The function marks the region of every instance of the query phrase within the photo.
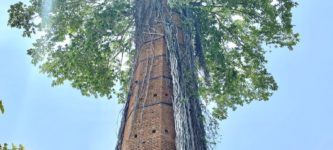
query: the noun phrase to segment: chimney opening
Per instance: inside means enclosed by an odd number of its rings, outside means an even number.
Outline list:
[[[165,133],[168,133],[168,131],[169,130],[165,129]]]

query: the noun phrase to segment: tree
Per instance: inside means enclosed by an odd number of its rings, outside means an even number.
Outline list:
[[[8,144],[6,143],[5,142],[3,148],[1,144],[0,145],[0,150],[25,150],[24,146],[21,144],[20,143],[19,148],[16,148],[18,147],[14,144],[12,144],[12,149],[8,149]]]
[[[119,101],[128,105],[126,97],[132,82],[131,77],[142,42],[140,38],[144,33],[146,27],[142,21],[143,17],[150,17],[150,23],[157,17],[161,18],[164,31],[163,35],[167,46],[173,84],[173,97],[176,121],[190,123],[191,127],[184,126],[177,130],[178,149],[188,143],[198,143],[195,140],[187,142],[180,136],[187,134],[184,128],[195,128],[200,130],[201,125],[205,124],[205,131],[200,133],[199,137],[205,137],[209,140],[210,132],[217,127],[216,120],[225,119],[229,109],[235,110],[239,106],[250,103],[254,100],[267,100],[278,87],[272,76],[267,70],[265,66],[267,62],[265,55],[270,46],[292,48],[299,40],[299,35],[293,31],[291,9],[298,4],[291,0],[203,0],[199,2],[190,0],[171,0],[167,1],[151,0],[147,1],[141,0],[131,1],[127,0],[91,1],[73,0],[69,1],[63,0],[50,1],[30,0],[30,4],[26,5],[21,2],[12,5],[9,11],[10,17],[8,24],[12,27],[23,29],[23,36],[30,37],[37,32],[40,36],[27,52],[32,58],[32,63],[39,66],[41,71],[54,79],[52,85],[61,85],[67,80],[84,95],[103,96],[110,98],[113,94],[117,95]],[[213,106],[212,116],[207,109],[208,105]],[[115,88],[117,83],[121,85],[120,89]],[[182,35],[182,41],[177,38]]]

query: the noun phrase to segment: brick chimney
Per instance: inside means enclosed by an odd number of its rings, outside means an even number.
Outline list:
[[[172,101],[172,80],[170,72],[170,67],[168,62],[166,42],[164,36],[164,30],[161,22],[156,21],[144,28],[142,39],[143,43],[137,56],[137,68],[135,69],[132,81],[130,100],[125,123],[122,144],[122,149],[125,150],[141,149],[148,150],[175,150],[175,131]]]
[[[137,68],[134,74],[134,80],[132,88],[132,93],[130,100],[129,107],[127,111],[128,116],[125,118],[128,118],[125,124],[125,126],[122,149],[127,150],[138,149],[171,150],[175,150],[175,135],[173,111],[171,96],[172,96],[172,87],[170,69],[166,56],[166,46],[164,37],[161,37],[148,42],[145,42],[138,57],[139,58]],[[137,108],[135,106],[137,102]]]

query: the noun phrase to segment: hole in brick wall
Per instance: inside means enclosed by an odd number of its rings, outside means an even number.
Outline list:
[[[157,97],[157,94],[156,93],[152,96]]]
[[[156,133],[156,130],[152,130],[152,133]]]
[[[137,79],[135,82],[136,83],[138,83]]]
[[[142,98],[138,99],[141,101],[144,99]]]
[[[165,129],[165,133],[168,133],[168,131],[169,130]]]
[[[137,134],[136,135],[135,133],[134,138],[137,138]]]
[[[144,141],[141,143],[145,144],[147,142]]]
[[[166,96],[168,96],[167,92],[165,95]]]

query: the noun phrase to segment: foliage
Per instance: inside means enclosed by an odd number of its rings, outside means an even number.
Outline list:
[[[298,34],[293,33],[291,21],[291,8],[298,5],[290,0],[279,0],[275,5],[269,0],[223,0],[209,3],[204,8],[197,10],[201,12],[201,25],[202,29],[203,45],[205,52],[205,59],[212,78],[211,86],[206,86],[201,83],[201,96],[208,100],[216,103],[217,107],[214,108],[214,116],[221,119],[227,117],[226,113],[228,108],[236,109],[236,105],[242,105],[245,103],[249,103],[253,100],[268,100],[274,90],[277,90],[278,87],[272,76],[265,67],[266,61],[264,54],[268,51],[263,48],[263,44],[283,47],[287,47],[291,50],[294,45],[298,42]]]
[[[39,66],[42,72],[47,74],[54,79],[53,85],[61,85],[67,79],[74,88],[80,89],[83,95],[106,96],[110,99],[112,94],[118,92],[119,100],[123,101],[130,75],[128,69],[123,66],[131,64],[134,56],[133,41],[133,31],[135,27],[133,23],[133,1],[115,0],[110,1],[54,0],[50,11],[45,11],[44,4],[41,0],[30,0],[30,5],[19,3],[12,5],[9,11],[10,17],[8,24],[12,27],[23,29],[23,36],[30,36],[37,31],[44,33],[34,44],[32,48],[27,51],[32,58],[32,63]],[[204,58],[211,80],[211,84],[206,84],[202,77],[199,84],[201,98],[208,104],[216,104],[213,114],[218,119],[226,119],[228,108],[235,109],[240,106],[255,100],[267,100],[278,87],[272,76],[267,70],[265,66],[267,62],[264,55],[268,50],[264,47],[271,46],[292,48],[299,41],[298,34],[293,33],[292,16],[291,9],[298,4],[290,0],[202,0],[200,4],[196,1],[171,0],[170,7],[188,7],[193,9],[194,14],[200,21],[200,32]],[[115,90],[115,84],[119,81],[122,86],[121,90]],[[188,20],[183,20],[185,26]],[[202,69],[198,67],[198,74]],[[37,23],[38,18],[43,20]],[[200,66],[200,60],[196,66]]]
[[[116,81],[121,80],[126,77],[121,69],[122,61],[121,56],[125,53],[131,53],[131,43],[129,38],[131,33],[127,32],[129,27],[132,25],[130,16],[125,16],[130,6],[125,2],[119,1],[108,4],[103,3],[97,4],[79,0],[67,1],[61,0],[53,1],[52,13],[43,11],[44,3],[40,0],[31,0],[31,5],[28,6],[20,2],[11,6],[9,11],[10,17],[8,24],[13,27],[24,28],[23,36],[30,36],[33,30],[43,31],[44,35],[37,39],[32,48],[28,50],[28,54],[32,56],[32,64],[39,64],[41,71],[54,78],[52,85],[60,85],[66,80],[70,81],[73,87],[80,89],[83,95],[106,96],[110,98]],[[39,23],[34,23],[33,18],[43,20]],[[65,45],[60,45],[67,40],[71,41]]]
[[[3,114],[5,112],[4,107],[2,103],[2,100],[0,98],[0,112]]]
[[[14,144],[12,144],[12,149],[9,150],[25,150],[24,146],[23,146],[21,143],[17,149],[17,146]],[[0,150],[8,150],[8,145],[9,144],[5,143],[4,142],[3,147],[0,143]],[[4,108],[2,104],[2,100],[0,100],[0,109],[1,113],[4,113]]]
[[[18,148],[15,144],[12,144],[12,149],[8,149],[8,144],[6,143],[4,143],[3,147],[0,143],[0,150],[25,150],[24,146],[21,144],[20,144]]]

